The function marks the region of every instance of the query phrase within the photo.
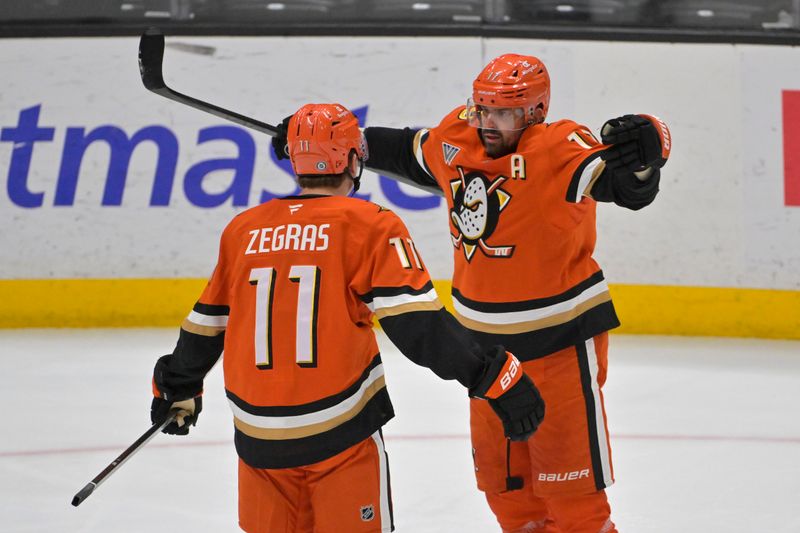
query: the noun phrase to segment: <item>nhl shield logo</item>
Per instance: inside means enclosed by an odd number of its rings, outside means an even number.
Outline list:
[[[368,505],[360,507],[360,515],[362,521],[372,521],[374,518],[374,509],[373,505]]]

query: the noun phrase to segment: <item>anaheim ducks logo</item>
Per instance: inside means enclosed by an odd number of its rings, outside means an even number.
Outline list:
[[[458,235],[450,235],[455,249],[462,247],[467,261],[471,260],[477,247],[488,257],[511,257],[514,250],[514,245],[492,246],[486,242],[496,228],[500,213],[508,204],[511,199],[511,195],[499,188],[508,178],[499,175],[492,183],[480,172],[471,172],[465,176],[463,169],[458,166],[459,178],[450,182],[450,186],[454,205],[450,212],[450,216],[458,232]]]

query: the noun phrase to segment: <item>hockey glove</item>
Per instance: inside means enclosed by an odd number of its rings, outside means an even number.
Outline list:
[[[202,409],[202,397],[198,397],[175,402],[163,399],[164,398],[154,397],[151,406],[151,422],[154,424],[160,424],[164,422],[172,409],[179,409],[176,420],[165,427],[161,432],[176,435],[187,435],[189,432],[189,425],[194,426]]]
[[[154,398],[151,404],[151,422],[158,425],[165,421],[172,409],[179,409],[176,420],[165,427],[162,431],[169,434],[186,435],[189,431],[189,425],[196,425],[197,418],[202,410],[202,381],[185,381],[178,384],[179,380],[170,374],[169,363],[172,355],[168,354],[159,358],[155,365],[152,382],[152,386]]]
[[[650,115],[627,115],[606,121],[601,130],[601,139],[604,145],[612,145],[601,154],[607,168],[613,172],[620,170],[624,172],[638,172],[650,167],[661,168],[666,162],[671,152],[671,134],[665,123],[658,118]]]
[[[277,131],[277,135],[271,141],[274,152],[278,160],[287,159],[289,158],[287,137],[288,133],[288,125],[293,115],[289,115],[276,127]]]
[[[477,385],[470,391],[470,395],[487,399],[490,405],[502,422],[505,436],[514,441],[525,441],[536,431],[544,416],[545,406],[538,389],[524,372],[519,361],[511,354],[502,350],[498,347],[483,376]]]

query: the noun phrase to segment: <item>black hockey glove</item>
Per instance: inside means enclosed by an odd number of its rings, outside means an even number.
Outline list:
[[[162,431],[164,433],[179,435],[187,435],[189,432],[189,425],[194,426],[202,409],[202,397],[198,397],[175,402],[163,399],[158,397],[154,397],[151,406],[151,422],[154,424],[160,424],[164,422],[172,409],[180,409],[175,421],[167,425]]]
[[[162,356],[158,359],[155,366],[152,380],[154,397],[151,404],[151,422],[155,424],[164,422],[172,409],[180,409],[175,421],[166,426],[162,431],[169,434],[184,435],[188,434],[190,425],[196,425],[197,418],[202,410],[202,381],[180,379],[170,373],[170,361],[172,354]]]
[[[523,370],[521,364],[515,357],[498,346],[493,349],[492,358],[478,384],[470,390],[470,396],[485,398],[503,423],[505,437],[515,441],[525,441],[536,431],[544,416],[545,406],[538,390]]]
[[[528,439],[538,428],[544,418],[545,410],[545,404],[538,390],[528,376],[522,372],[520,380],[505,393],[497,398],[488,400],[490,405],[501,420],[503,424],[505,436],[513,441],[523,441]]]
[[[665,164],[669,156],[671,148],[671,136],[668,128],[664,122],[657,118],[649,115],[625,115],[606,122],[601,129],[601,139],[604,144],[611,146],[600,154],[606,164],[606,168],[612,171],[635,172],[644,170],[648,167],[660,168]]]
[[[278,134],[272,138],[272,147],[277,158],[280,160],[289,158],[287,137],[288,131],[288,125],[293,115],[289,115],[276,127]]]

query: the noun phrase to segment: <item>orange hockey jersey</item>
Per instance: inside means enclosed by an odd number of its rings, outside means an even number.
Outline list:
[[[417,162],[435,180],[447,198],[451,237],[454,248],[453,302],[458,320],[474,332],[481,343],[501,342],[522,360],[542,356],[619,325],[602,272],[592,256],[595,245],[595,202],[591,197],[592,185],[605,167],[599,154],[604,148],[587,128],[567,120],[528,127],[523,134],[516,152],[496,159],[487,156],[475,128],[468,126],[463,106],[452,111],[436,128],[418,131],[414,140],[414,152]]]
[[[372,326],[373,315],[379,318],[393,341],[416,362],[430,368],[444,379],[457,379],[468,388],[475,385],[485,365],[477,347],[442,308],[424,266],[402,221],[393,213],[369,202],[345,197],[299,196],[273,200],[239,214],[223,231],[217,267],[196,305],[182,326],[182,339],[171,360],[167,384],[202,379],[210,365],[199,360],[218,358],[220,353],[204,355],[201,344],[224,330],[224,371],[226,392],[234,417],[236,450],[246,463],[258,468],[282,468],[314,463],[336,454],[370,436],[394,415]],[[437,340],[418,340],[424,335]]]

